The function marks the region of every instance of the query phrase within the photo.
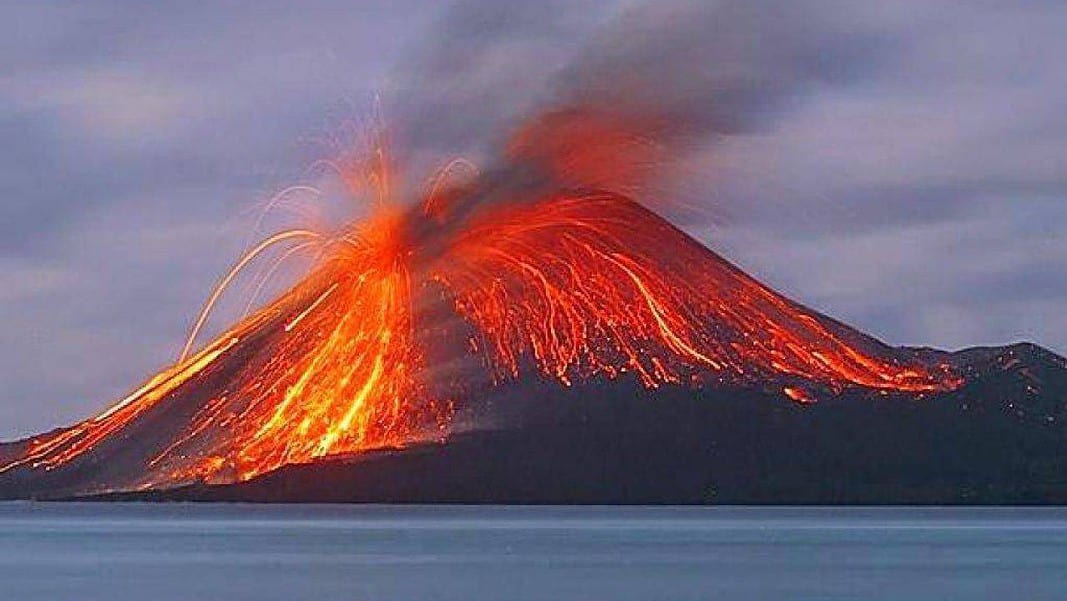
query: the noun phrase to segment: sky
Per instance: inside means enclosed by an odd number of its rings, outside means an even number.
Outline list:
[[[894,344],[954,349],[1027,340],[1067,353],[1067,118],[1066,5],[1057,1],[747,1],[466,1],[364,0],[360,2],[230,2],[200,9],[184,2],[3,3],[0,20],[9,25],[0,46],[0,438],[12,438],[70,423],[102,409],[177,356],[191,322],[213,283],[250,242],[259,208],[278,190],[308,180],[308,166],[332,153],[362,123],[384,121],[397,132],[397,147],[414,174],[451,155],[484,157],[521,118],[558,102],[587,101],[656,107],[684,124],[684,184],[676,192],[703,210],[667,216],[718,252],[784,294]],[[237,315],[233,299],[209,329],[216,332]]]

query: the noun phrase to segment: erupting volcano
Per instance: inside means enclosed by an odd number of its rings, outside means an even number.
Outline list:
[[[451,163],[417,204],[392,201],[389,168],[380,151],[375,160],[342,165],[346,182],[372,182],[376,199],[372,214],[332,235],[311,230],[284,230],[251,249],[214,290],[179,361],[106,410],[75,426],[0,447],[0,482],[26,495],[73,494],[242,482],[287,466],[448,441],[459,431],[477,430],[480,402],[521,382],[538,381],[537,395],[622,381],[642,390],[755,390],[786,406],[851,396],[853,404],[888,395],[901,404],[952,391],[966,383],[965,369],[945,355],[889,348],[785,298],[762,285],[623,192],[633,184],[633,138],[606,134],[598,122],[579,128],[550,121],[552,136],[524,131],[507,167],[448,183],[462,162]],[[318,258],[307,277],[194,353],[189,352],[211,308],[235,275],[263,253],[284,247],[267,272],[296,252],[315,250]],[[622,177],[613,179],[608,164],[621,165]]]

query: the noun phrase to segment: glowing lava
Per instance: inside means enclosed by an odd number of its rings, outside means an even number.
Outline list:
[[[641,205],[619,194],[588,189],[561,190],[517,202],[463,202],[478,195],[477,185],[440,199],[440,177],[421,206],[403,210],[380,201],[373,216],[332,237],[298,229],[275,235],[244,256],[213,293],[178,364],[167,369],[108,410],[69,429],[37,437],[0,471],[74,469],[89,474],[87,490],[170,486],[197,480],[224,482],[246,479],[288,464],[447,436],[459,387],[436,365],[442,355],[482,366],[498,386],[534,370],[567,386],[596,378],[632,377],[645,386],[738,384],[751,386],[779,376],[810,382],[833,391],[849,386],[919,392],[950,388],[958,381],[946,371],[917,364],[889,352],[864,350],[833,332],[818,316],[761,285]],[[192,341],[217,298],[236,272],[273,244],[294,244],[280,260],[304,246],[315,246],[323,257],[309,276],[266,307],[256,311],[195,354],[188,355]],[[468,333],[458,342],[436,337],[434,303],[446,306]],[[811,397],[801,387],[785,387],[785,395],[804,403]]]
[[[495,209],[477,217],[457,236],[444,269],[436,276],[457,295],[457,310],[475,323],[491,345],[493,365],[517,377],[523,356],[531,359],[546,373],[566,383],[601,374],[611,377],[633,371],[647,387],[711,377],[721,381],[754,381],[778,372],[827,384],[915,391],[935,390],[945,384],[920,367],[910,367],[864,354],[833,334],[817,318],[750,278],[638,204],[610,193],[564,194],[538,203]]]

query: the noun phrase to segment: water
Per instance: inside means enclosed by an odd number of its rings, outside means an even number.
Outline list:
[[[926,599],[1067,599],[1067,508],[1034,509],[880,508],[640,508],[167,505],[0,503],[0,600],[287,600],[344,601],[526,599],[616,601],[634,599],[736,599],[740,600],[853,599],[919,600]]]

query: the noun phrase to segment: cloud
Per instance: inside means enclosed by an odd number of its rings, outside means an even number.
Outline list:
[[[781,291],[847,323],[862,324],[870,332],[893,344],[930,345],[953,349],[980,344],[1000,344],[1021,340],[1037,341],[1054,349],[1062,347],[1062,329],[1067,323],[1054,305],[1067,297],[1067,281],[1062,276],[1061,256],[1067,256],[1067,242],[1053,224],[1067,219],[1067,206],[1058,199],[1031,199],[1032,211],[1019,211],[1005,203],[975,200],[967,214],[951,219],[906,222],[862,230],[842,230],[836,235],[811,235],[783,239],[779,230],[756,223],[707,233],[714,246],[738,260],[741,266]]]
[[[566,65],[577,50],[585,44],[590,31],[618,10],[614,3],[593,1],[499,2],[492,0],[466,0],[450,4],[406,51],[386,85],[386,102],[396,116],[403,145],[410,153],[484,155],[492,144],[501,142],[520,116],[534,110],[544,96],[548,80]]]
[[[814,87],[844,85],[870,76],[891,44],[879,30],[852,26],[847,3],[835,3],[832,9],[808,10],[782,0],[701,2],[685,0],[633,3],[548,4],[510,3],[467,0],[446,11],[402,64],[389,101],[402,109],[403,148],[414,153],[417,174],[449,154],[474,158],[491,176],[476,204],[492,199],[516,200],[534,189],[582,186],[613,190],[649,202],[681,221],[707,219],[708,181],[686,170],[689,154],[702,147],[714,154],[723,140],[771,130]],[[669,196],[675,203],[656,202]]]
[[[143,145],[180,131],[188,106],[203,103],[193,95],[201,92],[166,81],[153,81],[153,77],[127,73],[117,70],[99,70],[66,75],[56,80],[22,81],[17,89],[17,101],[24,107],[33,107],[54,111],[64,122],[64,127],[82,131],[87,136],[100,142],[121,141]]]
[[[764,129],[767,121],[807,87],[817,83],[845,81],[869,74],[887,42],[868,32],[852,31],[836,21],[834,12],[785,1],[746,2],[738,0],[711,2],[674,1],[638,4],[597,33],[552,83],[559,102],[600,105],[638,114],[662,114],[688,135],[731,134]],[[847,4],[838,8],[847,12]]]
[[[505,141],[523,121],[538,114],[579,106],[671,121],[672,133],[699,138],[714,134],[734,134],[767,128],[771,119],[811,85],[849,82],[874,70],[890,41],[876,30],[852,28],[847,17],[849,3],[833,3],[834,9],[811,10],[783,0],[702,2],[683,0],[637,3],[504,3],[485,0],[469,0],[457,3],[440,18],[401,64],[398,75],[391,80],[391,101],[401,108],[408,145],[425,145],[445,152],[484,151],[486,145]]]
[[[1067,100],[1067,74],[1056,65],[1066,46],[1055,32],[1067,23],[1067,10],[1053,3],[1006,3],[962,12],[950,3],[864,7],[868,17],[856,25],[897,42],[865,80],[845,86],[815,87],[769,134],[731,138],[704,159],[720,175],[726,188],[719,196],[734,220],[705,235],[729,255],[799,299],[894,342],[953,347],[1028,339],[1063,352],[1067,334],[1056,304],[1067,297],[1057,258],[1067,253],[1054,224],[1067,218],[1067,120],[1054,109]]]

